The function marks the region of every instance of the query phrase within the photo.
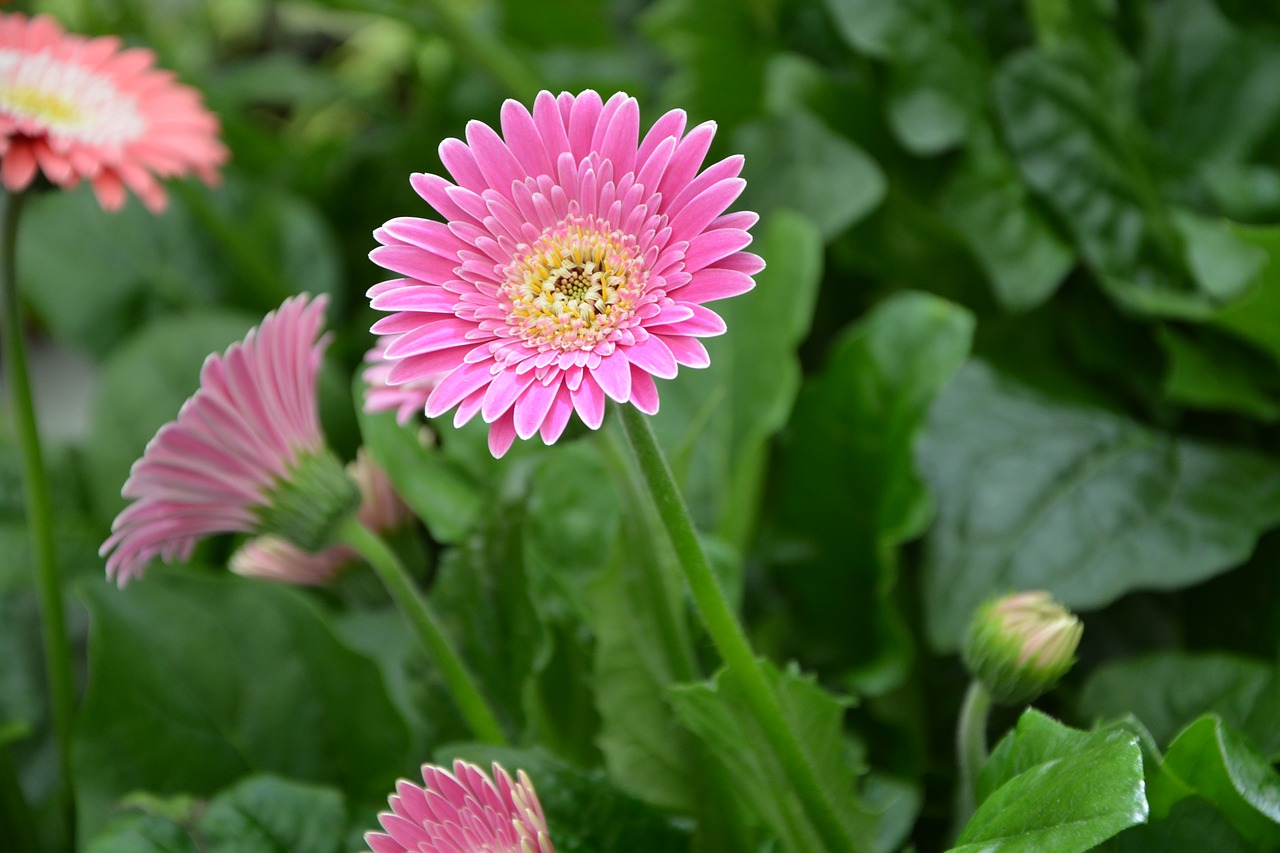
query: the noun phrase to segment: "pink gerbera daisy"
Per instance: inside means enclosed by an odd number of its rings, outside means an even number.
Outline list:
[[[65,33],[54,19],[44,14],[29,18],[17,13],[0,16],[0,180],[13,193],[27,188],[39,168],[51,182],[67,188],[87,179],[103,207],[111,211],[122,207],[127,186],[153,211],[164,209],[167,194],[156,179],[195,172],[212,185],[228,152],[218,139],[219,122],[203,105],[200,93],[175,81],[173,73],[153,68],[154,54],[143,48],[122,49],[120,40],[113,37],[89,38]]]
[[[202,368],[199,389],[182,407],[176,420],[163,426],[134,465],[121,493],[134,501],[120,513],[99,553],[107,557],[107,574],[122,585],[135,576],[157,555],[168,561],[188,559],[198,539],[217,532],[269,532],[279,534],[312,551],[324,546],[337,521],[356,510],[360,493],[326,447],[319,425],[315,379],[328,338],[318,336],[327,298],[303,296],[289,298],[242,341],[231,345],[223,356],[209,355]]]
[[[544,853],[554,853],[546,821],[536,793],[526,774],[520,770],[514,783],[506,770],[494,763],[492,779],[478,766],[459,760],[454,762],[453,772],[431,765],[422,766],[425,788],[404,780],[397,782],[397,794],[389,798],[392,811],[378,816],[385,832],[365,834],[372,853]]]
[[[397,423],[403,426],[415,415],[424,411],[427,399],[440,380],[442,374],[431,374],[400,384],[391,384],[389,377],[394,364],[385,357],[386,347],[394,340],[394,336],[382,336],[366,354],[365,359],[367,365],[362,375],[367,387],[364,398],[364,410],[371,413],[395,410]]]
[[[555,442],[573,411],[593,430],[602,423],[606,396],[653,414],[660,403],[653,377],[674,378],[678,365],[706,367],[709,357],[699,338],[723,333],[724,321],[702,303],[747,292],[764,262],[746,251],[756,214],[724,212],[743,190],[742,157],[733,156],[701,169],[716,127],[708,121],[685,133],[685,112],[669,111],[639,140],[640,116],[636,101],[619,92],[604,103],[594,90],[579,95],[540,93],[532,110],[508,100],[501,110],[502,136],[480,121],[467,124],[465,142],[449,138],[439,152],[456,185],[436,175],[414,174],[411,185],[448,223],[412,217],[394,218],[374,233],[381,245],[370,254],[375,263],[401,276],[370,289],[372,306],[393,313],[375,324],[373,332],[396,337],[385,349],[393,384],[411,383],[440,372],[446,373],[426,402],[425,413],[434,418],[455,407],[458,426],[479,413],[491,426],[488,444],[495,455],[503,455],[517,436]]]

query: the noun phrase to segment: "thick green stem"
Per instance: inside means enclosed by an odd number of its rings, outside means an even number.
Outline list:
[[[989,712],[992,704],[992,698],[981,682],[975,679],[971,682],[964,698],[957,722],[956,739],[957,758],[960,775],[955,818],[957,830],[965,825],[976,809],[976,794],[979,774],[988,757],[986,733]]]
[[[494,713],[481,692],[474,678],[440,626],[439,621],[429,603],[396,556],[380,538],[361,524],[356,518],[350,517],[339,526],[338,539],[353,548],[370,563],[409,622],[415,633],[440,673],[459,710],[476,738],[487,743],[507,746],[508,741]]]
[[[3,256],[0,260],[0,311],[2,315],[3,351],[14,429],[21,456],[27,520],[35,566],[53,726],[60,767],[59,796],[70,833],[74,826],[74,804],[71,792],[70,755],[71,728],[75,702],[71,655],[66,628],[63,596],[57,566],[50,494],[44,466],[26,358],[16,274],[16,237],[23,200],[22,194],[6,193],[0,208],[0,238]]]
[[[627,437],[664,523],[700,616],[730,676],[741,686],[753,713],[768,738],[775,755],[827,851],[852,853],[861,849],[842,824],[830,797],[838,793],[824,790],[792,729],[785,719],[780,704],[736,616],[720,588],[698,540],[685,504],[646,417],[632,406],[618,406]]]

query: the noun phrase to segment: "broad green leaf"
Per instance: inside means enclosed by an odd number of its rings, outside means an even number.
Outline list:
[[[183,827],[163,817],[146,814],[128,814],[114,820],[89,842],[86,848],[87,853],[200,853],[200,849]]]
[[[1198,797],[1212,804],[1239,834],[1259,850],[1280,848],[1280,777],[1270,763],[1259,755],[1249,741],[1215,715],[1209,714],[1198,719],[1179,734],[1167,751],[1158,773],[1149,781],[1152,817],[1163,817],[1178,803],[1189,797]]]
[[[446,543],[459,542],[474,526],[483,501],[484,493],[482,485],[443,452],[428,428],[414,422],[400,426],[394,412],[368,413],[360,402],[364,397],[365,383],[357,376],[353,384],[362,439],[371,456],[386,473],[400,495],[426,525],[436,540]]]
[[[1151,817],[1148,823],[1131,827],[1097,848],[1104,853],[1148,853],[1153,850],[1162,853],[1256,853],[1257,848],[1244,840],[1215,808],[1204,800],[1189,798],[1176,803],[1169,813],[1159,818]]]
[[[746,691],[730,673],[722,669],[710,682],[673,685],[668,691],[683,725],[696,735],[735,783],[734,790],[742,806],[789,853],[824,849],[822,842],[793,789],[784,781],[788,778],[748,701]],[[848,701],[839,700],[793,668],[783,671],[762,660],[765,675],[787,722],[817,776],[819,786],[831,794],[838,810],[837,817],[854,843],[862,849],[872,849],[878,816],[859,798],[855,785],[856,772],[861,769],[861,754],[844,737],[842,721]]]
[[[215,247],[204,237],[186,204],[176,199],[164,215],[156,217],[134,199],[116,214],[105,213],[87,186],[77,191],[39,194],[29,200],[21,226],[18,274],[24,295],[37,314],[61,342],[100,356],[105,355],[137,324],[138,318],[159,307],[186,307],[211,303],[222,293],[221,265]]]
[[[1121,729],[1086,732],[1070,729],[1031,708],[1021,716],[1017,728],[1000,742],[982,773],[981,789],[985,792],[978,809],[959,836],[951,853],[1012,853],[1016,851],[1066,853],[1088,850],[1128,827],[1145,821],[1149,810],[1144,791],[1142,752],[1135,734]]]
[[[106,524],[126,505],[120,493],[131,466],[162,424],[175,418],[183,402],[197,390],[201,365],[210,353],[224,351],[229,344],[243,337],[261,318],[218,310],[208,310],[195,314],[163,318],[148,325],[111,356],[105,366],[93,407],[93,429],[85,449],[85,466],[90,477],[89,491],[96,514]]]
[[[1273,368],[1265,355],[1222,335],[1205,330],[1194,336],[1164,326],[1159,333],[1159,341],[1170,360],[1163,391],[1170,401],[1194,408],[1235,412],[1269,422],[1280,419],[1280,382],[1276,381]]]
[[[209,796],[248,773],[273,773],[337,787],[362,803],[384,799],[396,775],[412,768],[417,760],[406,752],[409,732],[390,702],[375,664],[336,640],[317,608],[299,593],[281,586],[229,576],[199,577],[158,569],[123,591],[103,583],[81,585],[91,613],[90,682],[78,719],[73,758],[82,841],[101,828],[117,800],[133,790]]]
[[[767,215],[783,209],[801,212],[812,221],[825,241],[831,241],[878,206],[886,193],[886,180],[879,166],[855,143],[828,128],[819,118],[799,107],[784,114],[754,120],[741,126],[733,135],[733,148],[747,158],[743,176],[749,181],[741,201],[742,207]],[[773,259],[765,255],[766,262],[774,263]]]
[[[969,137],[963,162],[939,198],[940,212],[960,234],[985,271],[1000,304],[1012,312],[1036,307],[1051,296],[1075,262],[1074,252],[1045,217],[1023,183],[1007,153],[998,145],[992,128],[984,123]]]
[[[330,788],[302,784],[278,777],[260,775],[245,779],[212,799],[200,822],[200,832],[206,842],[203,848],[208,853],[342,853],[347,821],[346,807],[341,794]]]
[[[1257,249],[1240,241],[1223,224],[1171,208],[1161,196],[1158,172],[1132,107],[1132,71],[1125,65],[1099,67],[1098,57],[1065,48],[1056,51],[1028,50],[1008,59],[995,77],[996,106],[1001,125],[1023,177],[1067,227],[1083,257],[1113,297],[1123,305],[1145,313],[1203,319],[1245,290],[1266,260]]]
[[[1240,239],[1264,251],[1268,259],[1268,263],[1258,281],[1248,293],[1224,308],[1213,319],[1214,324],[1268,352],[1276,361],[1280,363],[1280,227],[1257,227],[1234,225],[1230,229]]]
[[[985,52],[954,3],[947,0],[827,0],[826,4],[846,40],[857,49],[890,62],[888,120],[898,138],[909,151],[924,155],[938,153],[962,142],[983,113],[987,72]]]
[[[440,750],[434,758],[447,765],[457,758],[469,761],[489,771],[494,762],[503,767],[514,777],[518,769],[523,769],[534,786],[546,816],[552,840],[557,853],[628,853],[638,850],[678,853],[688,849],[688,833],[659,812],[620,790],[598,771],[583,771],[540,750],[507,748],[468,743],[451,745]]]
[[[756,287],[748,293],[710,306],[727,322],[727,334],[705,341],[711,364],[703,370],[682,369],[677,379],[660,387],[661,408],[652,423],[684,488],[686,499],[698,524],[741,551],[754,528],[767,457],[767,440],[786,423],[802,379],[796,350],[809,331],[822,272],[822,245],[815,229],[801,216],[784,210],[761,222],[752,249],[764,258],[769,267],[756,276]]]
[[[518,729],[523,728],[522,694],[526,680],[549,653],[549,636],[529,596],[528,575],[522,559],[523,530],[527,520],[527,465],[515,468],[499,494],[493,496],[485,518],[466,540],[444,553],[430,593],[431,601],[457,642],[459,650],[485,689],[496,710]]]
[[[913,465],[912,450],[930,404],[968,356],[974,321],[968,311],[935,296],[909,292],[898,294],[880,304],[836,341],[823,372],[806,386],[798,400],[783,446],[780,518],[783,536],[804,543],[785,550],[798,556],[774,569],[775,582],[792,596],[791,615],[807,642],[818,644],[804,655],[824,666],[841,660],[862,671],[862,689],[880,691],[902,674],[908,652],[904,626],[892,602],[897,570],[896,547],[922,533],[934,510]]]
[[[698,802],[698,755],[692,738],[677,722],[664,690],[669,683],[696,678],[696,664],[684,608],[683,582],[664,529],[621,435],[620,424],[612,423],[601,435],[601,444],[624,507],[617,547],[610,567],[589,586],[589,611],[595,642],[593,685],[602,726],[597,740],[608,770],[623,790],[646,801],[671,810],[694,811]]]
[[[1079,713],[1090,718],[1107,718],[1130,712],[1139,718],[1162,747],[1167,747],[1177,733],[1202,714],[1211,712],[1251,738],[1268,758],[1280,757],[1280,682],[1273,667],[1259,661],[1223,654],[1193,654],[1167,652],[1132,660],[1107,664],[1092,673],[1079,698]]]
[[[1134,589],[1175,589],[1212,577],[1241,563],[1253,549],[1257,536],[1280,521],[1280,463],[1268,456],[1156,432],[1117,414],[1058,401],[1002,377],[978,361],[967,366],[936,403],[920,450],[923,470],[937,500],[939,516],[925,544],[925,599],[930,640],[939,650],[954,650],[973,610],[988,596],[1012,590],[1045,589],[1070,608],[1088,609],[1101,606]]]
[[[1280,89],[1273,84],[1280,72],[1280,43],[1254,32],[1238,29],[1225,19],[1213,0],[1176,0],[1151,6],[1149,27],[1141,55],[1140,103],[1155,140],[1167,158],[1183,170],[1202,170],[1217,162],[1245,160],[1271,130],[1280,114]]]

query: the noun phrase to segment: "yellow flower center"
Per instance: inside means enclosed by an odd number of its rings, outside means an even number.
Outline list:
[[[499,296],[507,312],[508,322],[524,340],[540,346],[562,350],[586,350],[607,339],[611,333],[629,320],[640,300],[648,277],[634,237],[612,228],[601,220],[572,216],[545,231],[532,245],[522,243],[513,261],[505,268]]]
[[[78,121],[80,114],[73,103],[39,88],[30,86],[14,86],[0,89],[0,104],[9,111],[39,120],[49,125],[68,125]]]

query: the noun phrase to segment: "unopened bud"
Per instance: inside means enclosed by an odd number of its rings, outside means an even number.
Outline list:
[[[1005,704],[1020,704],[1031,701],[1051,688],[1071,667],[1083,630],[1080,620],[1068,610],[1055,602],[1048,592],[1033,591],[1008,595],[988,602],[980,607],[971,623],[963,652],[964,662],[971,675],[982,682],[995,701]]]

